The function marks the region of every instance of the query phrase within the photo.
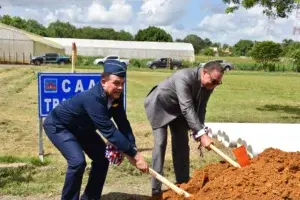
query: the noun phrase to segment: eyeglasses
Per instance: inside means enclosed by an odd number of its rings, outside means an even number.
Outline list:
[[[217,79],[213,79],[210,74],[211,73],[208,73],[211,79],[211,83],[214,85],[218,85],[222,84],[222,81],[218,81]]]

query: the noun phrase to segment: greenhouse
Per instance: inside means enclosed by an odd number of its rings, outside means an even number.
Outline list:
[[[189,43],[169,42],[151,42],[129,41],[100,40],[92,39],[86,39],[64,38],[45,38],[51,41],[55,42],[65,47],[66,54],[71,55],[72,42],[76,43],[78,55],[87,56],[106,57],[104,56],[113,55],[119,56],[122,58],[132,58],[145,59],[149,58],[154,59],[166,57],[167,58],[171,58],[183,60],[193,61],[195,60],[194,51],[193,45]]]
[[[32,56],[40,55],[46,53],[60,53],[64,54],[64,47],[54,42],[47,40],[42,37],[7,25],[0,23],[0,63],[29,63]]]

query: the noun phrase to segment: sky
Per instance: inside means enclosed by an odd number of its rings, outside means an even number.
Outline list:
[[[195,34],[203,38],[208,38],[212,41],[233,45],[241,39],[246,39],[259,41],[264,40],[271,40],[276,42],[280,42],[286,38],[295,40],[299,40],[300,36],[293,35],[293,29],[295,26],[300,27],[300,9],[298,19],[295,11],[291,14],[289,18],[271,20],[262,13],[262,8],[258,6],[248,10],[241,8],[237,11],[231,14],[225,14],[226,5],[220,0],[0,0],[0,15],[4,15],[19,16],[26,19],[33,19],[46,26],[50,23],[58,19],[62,21],[69,22],[78,27],[86,26],[101,27],[108,27],[113,28],[118,31],[124,30],[134,34],[140,29],[146,28],[149,26],[156,26],[162,28],[172,35],[173,39],[181,39],[190,34]]]

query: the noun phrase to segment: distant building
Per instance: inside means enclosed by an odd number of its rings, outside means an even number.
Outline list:
[[[66,54],[71,54],[72,47],[72,43],[75,42],[77,47],[77,51],[78,55],[87,56],[91,56],[104,57],[110,55],[115,55],[119,56],[123,58],[136,58],[141,59],[148,58],[155,59],[165,57],[191,61],[195,61],[194,49],[191,43],[167,42],[151,42],[129,41],[101,40],[93,39],[86,39],[64,38],[44,38],[50,41],[58,43],[63,46],[66,50]]]
[[[24,63],[30,63],[30,57],[36,55],[40,55],[46,53],[60,53],[64,54],[65,50],[64,47],[54,42],[47,40],[42,37],[22,30],[17,28],[0,23],[0,62]]]

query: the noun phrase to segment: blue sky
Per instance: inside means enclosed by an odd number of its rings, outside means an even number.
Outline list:
[[[15,16],[19,16],[28,19],[35,19],[46,26],[50,23],[58,19],[62,21],[67,21],[77,26],[111,27],[117,30],[123,29],[134,34],[140,29],[145,28],[151,25],[162,28],[172,35],[173,39],[182,38],[189,34],[196,34],[202,38],[208,38],[214,42],[226,43],[232,45],[241,39],[260,40],[271,40],[279,42],[286,38],[297,40],[299,39],[297,35],[293,35],[293,26],[300,26],[300,19],[295,18],[295,12],[287,19],[277,19],[272,22],[267,17],[262,14],[262,8],[257,6],[248,10],[241,8],[233,14],[225,14],[226,5],[221,0],[130,0],[33,0],[1,0],[2,9],[0,11],[0,15],[7,14]]]

